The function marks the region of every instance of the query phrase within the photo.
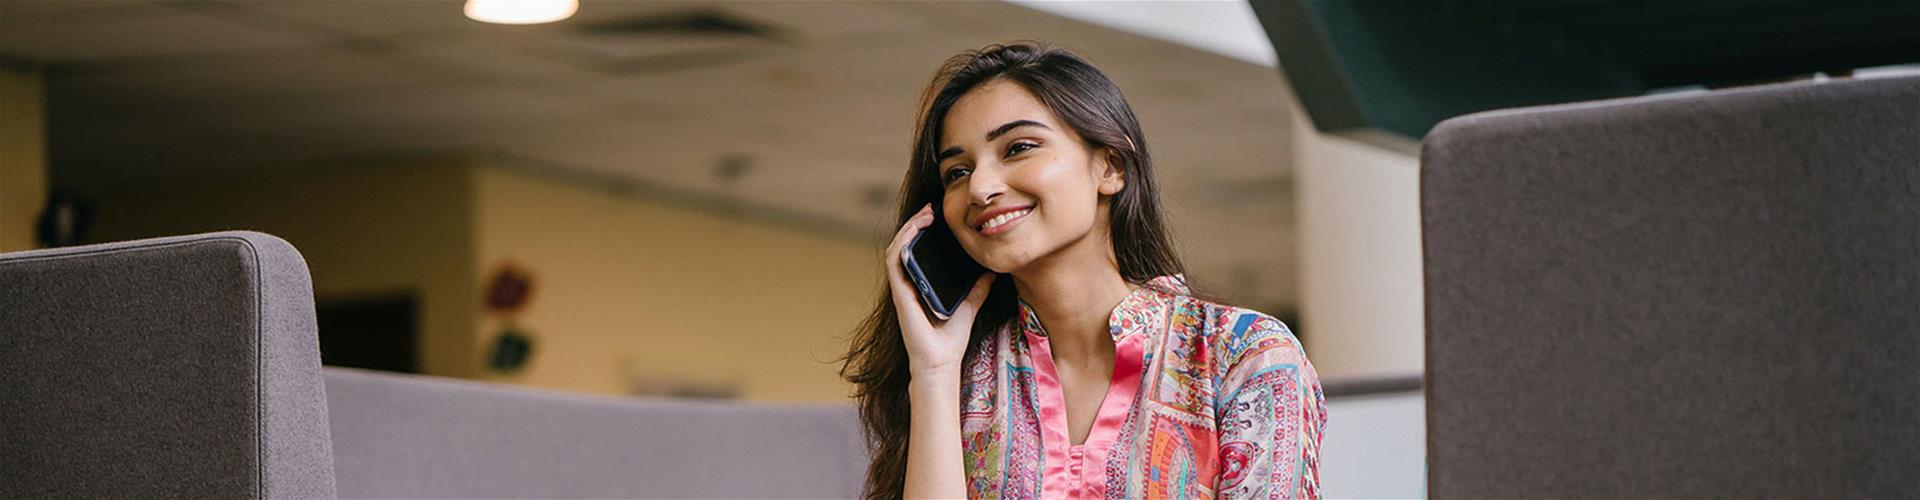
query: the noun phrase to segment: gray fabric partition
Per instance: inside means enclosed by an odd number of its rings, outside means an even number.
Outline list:
[[[857,496],[866,461],[855,414],[850,406],[795,406],[610,398],[535,391],[474,382],[329,367],[325,369],[339,491],[343,498],[846,498]]]
[[[1476,114],[1445,121],[1425,141],[1422,163],[1422,204],[1426,276],[1429,489],[1436,498],[1503,498],[1912,497],[1920,494],[1920,214],[1920,77],[1779,85],[1693,95],[1661,96]]]
[[[0,498],[299,498],[332,497],[334,488],[310,281],[303,258],[283,240],[259,233],[227,232],[0,255],[0,394]]]

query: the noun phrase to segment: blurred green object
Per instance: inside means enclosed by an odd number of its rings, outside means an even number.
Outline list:
[[[507,373],[516,371],[523,367],[531,352],[532,347],[530,338],[515,327],[509,326],[501,332],[493,345],[490,357],[489,366],[497,371]]]

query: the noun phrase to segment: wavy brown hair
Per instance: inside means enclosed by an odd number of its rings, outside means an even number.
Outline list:
[[[1006,80],[1026,88],[1079,135],[1089,149],[1104,155],[1124,173],[1124,188],[1109,198],[1111,239],[1120,274],[1126,280],[1139,285],[1155,277],[1184,272],[1165,228],[1151,161],[1141,127],[1118,87],[1091,63],[1068,51],[1031,42],[1014,42],[964,52],[945,61],[923,94],[912,148],[893,227],[903,226],[925,203],[940,207],[943,194],[936,155],[945,117],[955,102],[968,92],[991,80]],[[839,374],[852,384],[871,459],[862,497],[869,499],[894,499],[903,496],[910,421],[909,361],[895,307],[883,280],[876,305],[853,334]],[[1008,325],[1018,311],[1014,280],[998,279],[975,317],[967,352],[969,357],[996,331]]]

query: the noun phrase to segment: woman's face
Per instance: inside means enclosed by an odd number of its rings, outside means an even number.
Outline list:
[[[944,119],[938,150],[940,177],[944,187],[942,217],[966,251],[984,266],[998,273],[1012,273],[1041,258],[1069,248],[1107,253],[1107,205],[1102,197],[1119,192],[1124,181],[1119,170],[1089,147],[1037,97],[1015,82],[996,79],[978,86],[957,100]]]

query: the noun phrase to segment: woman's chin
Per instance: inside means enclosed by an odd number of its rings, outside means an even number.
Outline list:
[[[968,251],[982,266],[996,273],[1011,274],[1027,266],[1036,260],[1039,254],[1031,248],[1033,241],[998,240],[989,242],[978,241],[974,243],[985,243],[984,247]]]
[[[981,262],[982,266],[993,272],[1003,274],[1011,274],[1026,266],[1032,260],[1022,255],[1015,255],[1003,248],[1002,253],[992,256]]]

